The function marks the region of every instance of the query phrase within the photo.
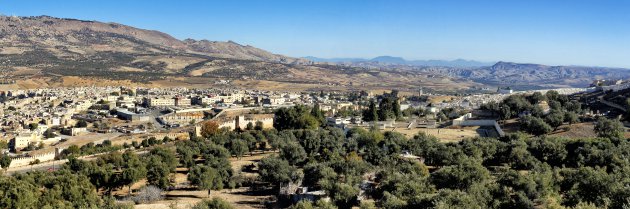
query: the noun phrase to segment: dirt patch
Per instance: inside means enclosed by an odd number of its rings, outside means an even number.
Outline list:
[[[267,191],[257,192],[250,191],[248,187],[243,187],[235,189],[225,189],[218,191],[212,191],[209,196],[206,190],[200,190],[188,189],[187,174],[186,176],[187,168],[178,168],[176,173],[173,178],[174,184],[182,188],[166,192],[165,194],[166,200],[155,202],[155,203],[135,205],[135,208],[144,209],[167,209],[174,204],[178,208],[190,208],[198,202],[206,198],[212,198],[217,197],[227,201],[236,208],[251,209],[264,208],[264,201],[274,196]],[[274,153],[268,152],[270,153],[256,153],[252,156],[245,156],[240,159],[234,158],[230,158],[230,162],[235,173],[241,170],[242,166],[248,165],[257,162],[264,157]],[[131,189],[138,189],[145,185],[145,182],[140,182],[133,185]],[[126,187],[116,192],[122,195],[128,194],[127,193]],[[247,175],[256,175],[252,173],[247,173]]]
[[[398,132],[408,137],[412,137],[420,132],[437,137],[441,142],[457,142],[467,138],[478,137],[484,136],[487,130],[483,128],[476,126],[478,127],[465,127],[456,129],[446,128],[413,128],[409,129],[405,128],[397,128],[392,131]]]
[[[584,138],[597,137],[597,135],[594,130],[594,124],[592,123],[580,123],[576,124],[568,125],[563,125],[559,127],[557,131],[549,135],[552,136],[556,136],[570,138]],[[570,128],[566,131],[564,129],[568,127]]]
[[[25,49],[20,47],[3,47],[1,48],[0,49],[0,54],[4,55],[17,54],[21,54],[28,50]]]
[[[122,66],[116,69],[114,69],[114,71],[125,72],[146,72],[146,70],[138,68],[129,67],[125,66]]]
[[[272,197],[272,195],[261,194],[250,192],[248,188],[237,188],[239,189],[230,190],[212,191],[210,195],[208,195],[207,191],[189,191],[177,190],[166,193],[167,200],[164,200],[149,204],[143,204],[135,205],[134,208],[141,209],[169,209],[169,206],[175,205],[179,208],[191,208],[193,205],[206,198],[210,199],[216,197],[217,197],[226,201],[236,208],[243,209],[250,209],[265,208],[264,205],[265,200]]]

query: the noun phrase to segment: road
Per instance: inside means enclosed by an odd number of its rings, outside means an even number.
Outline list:
[[[626,108],[623,107],[614,103],[607,101],[602,97],[604,96],[598,96],[600,102],[610,107],[615,108],[623,112],[626,112],[627,111]]]
[[[147,114],[150,115],[150,120],[149,122],[153,124],[153,126],[154,130],[161,131],[166,130],[163,126],[157,119],[158,116],[165,115],[160,112],[163,110],[159,109],[155,109],[147,111]]]

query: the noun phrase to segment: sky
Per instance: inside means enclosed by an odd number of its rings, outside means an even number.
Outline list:
[[[145,29],[159,30],[180,39],[190,38],[223,41],[231,40],[243,44],[250,45],[276,53],[295,57],[314,56],[324,58],[369,58],[382,55],[399,56],[409,60],[420,59],[464,59],[488,62],[505,61],[554,65],[573,65],[619,67],[630,68],[630,0],[437,0],[432,1],[414,0],[240,0],[221,1],[209,0],[109,0],[103,1],[69,0],[0,0],[0,15],[33,16],[42,15],[119,23]]]

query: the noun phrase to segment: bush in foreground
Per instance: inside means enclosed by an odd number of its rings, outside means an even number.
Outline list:
[[[192,209],[234,209],[234,207],[224,200],[217,197],[214,198],[210,200],[207,199],[200,202],[193,206]]]

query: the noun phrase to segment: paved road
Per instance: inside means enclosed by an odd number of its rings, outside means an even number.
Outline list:
[[[153,125],[154,130],[161,131],[166,130],[163,126],[158,120],[157,122],[157,117],[158,117],[165,114],[162,114],[160,109],[153,109],[155,110],[150,110],[146,113],[149,115],[150,115],[150,122],[154,124]]]

